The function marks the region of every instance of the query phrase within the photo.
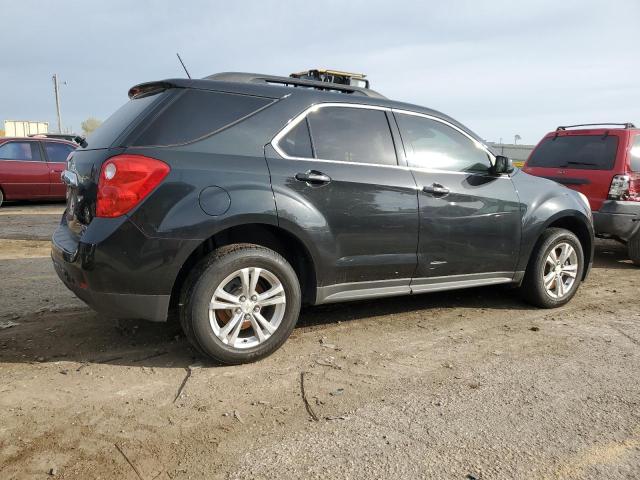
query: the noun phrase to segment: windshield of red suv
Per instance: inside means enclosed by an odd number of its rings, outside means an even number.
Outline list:
[[[527,162],[527,167],[563,168],[593,170],[609,170],[613,168],[615,161],[618,143],[618,137],[611,135],[571,135],[545,138],[534,151]]]

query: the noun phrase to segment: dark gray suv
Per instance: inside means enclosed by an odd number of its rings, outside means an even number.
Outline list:
[[[52,257],[57,272],[66,285],[93,308],[108,315],[166,321],[169,311],[177,311],[186,335],[199,351],[222,363],[240,363],[259,359],[279,348],[295,326],[302,303],[317,304],[499,284],[518,285],[527,299],[540,307],[557,307],[569,301],[590,269],[593,252],[592,216],[586,197],[556,183],[514,170],[507,158],[494,156],[474,133],[451,118],[433,110],[389,100],[372,90],[300,79],[228,72],[198,80],[176,79],[140,84],[129,91],[130,100],[81,145],[69,160],[63,178],[68,187],[68,206],[53,239]]]

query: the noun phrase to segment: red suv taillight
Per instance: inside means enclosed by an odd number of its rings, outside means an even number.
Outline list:
[[[640,174],[633,173],[628,175],[616,175],[613,179],[609,191],[608,198],[611,200],[636,201],[640,202]]]
[[[98,185],[96,212],[96,217],[117,217],[127,213],[143,199],[168,175],[170,168],[167,164],[159,160],[139,155],[125,155],[113,156],[102,165]]]

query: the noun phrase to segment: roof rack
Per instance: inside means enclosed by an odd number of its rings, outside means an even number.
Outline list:
[[[387,98],[379,93],[371,89],[325,82],[294,78],[259,74],[238,72],[224,72],[207,76],[205,79],[209,80],[244,83],[262,83],[295,87],[311,88],[319,90],[349,94],[359,95],[376,98]]]
[[[634,124],[629,122],[627,123],[619,123],[606,122],[602,123],[596,123],[582,124],[562,126],[557,127],[556,131],[563,131],[569,128],[581,127],[590,126],[604,126],[608,125],[613,126],[620,126],[626,129],[636,128]]]

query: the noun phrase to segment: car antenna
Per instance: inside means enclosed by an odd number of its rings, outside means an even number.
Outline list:
[[[176,53],[177,56],[181,64],[187,75],[190,80],[191,78],[191,77],[186,67],[179,54],[180,53]]]

